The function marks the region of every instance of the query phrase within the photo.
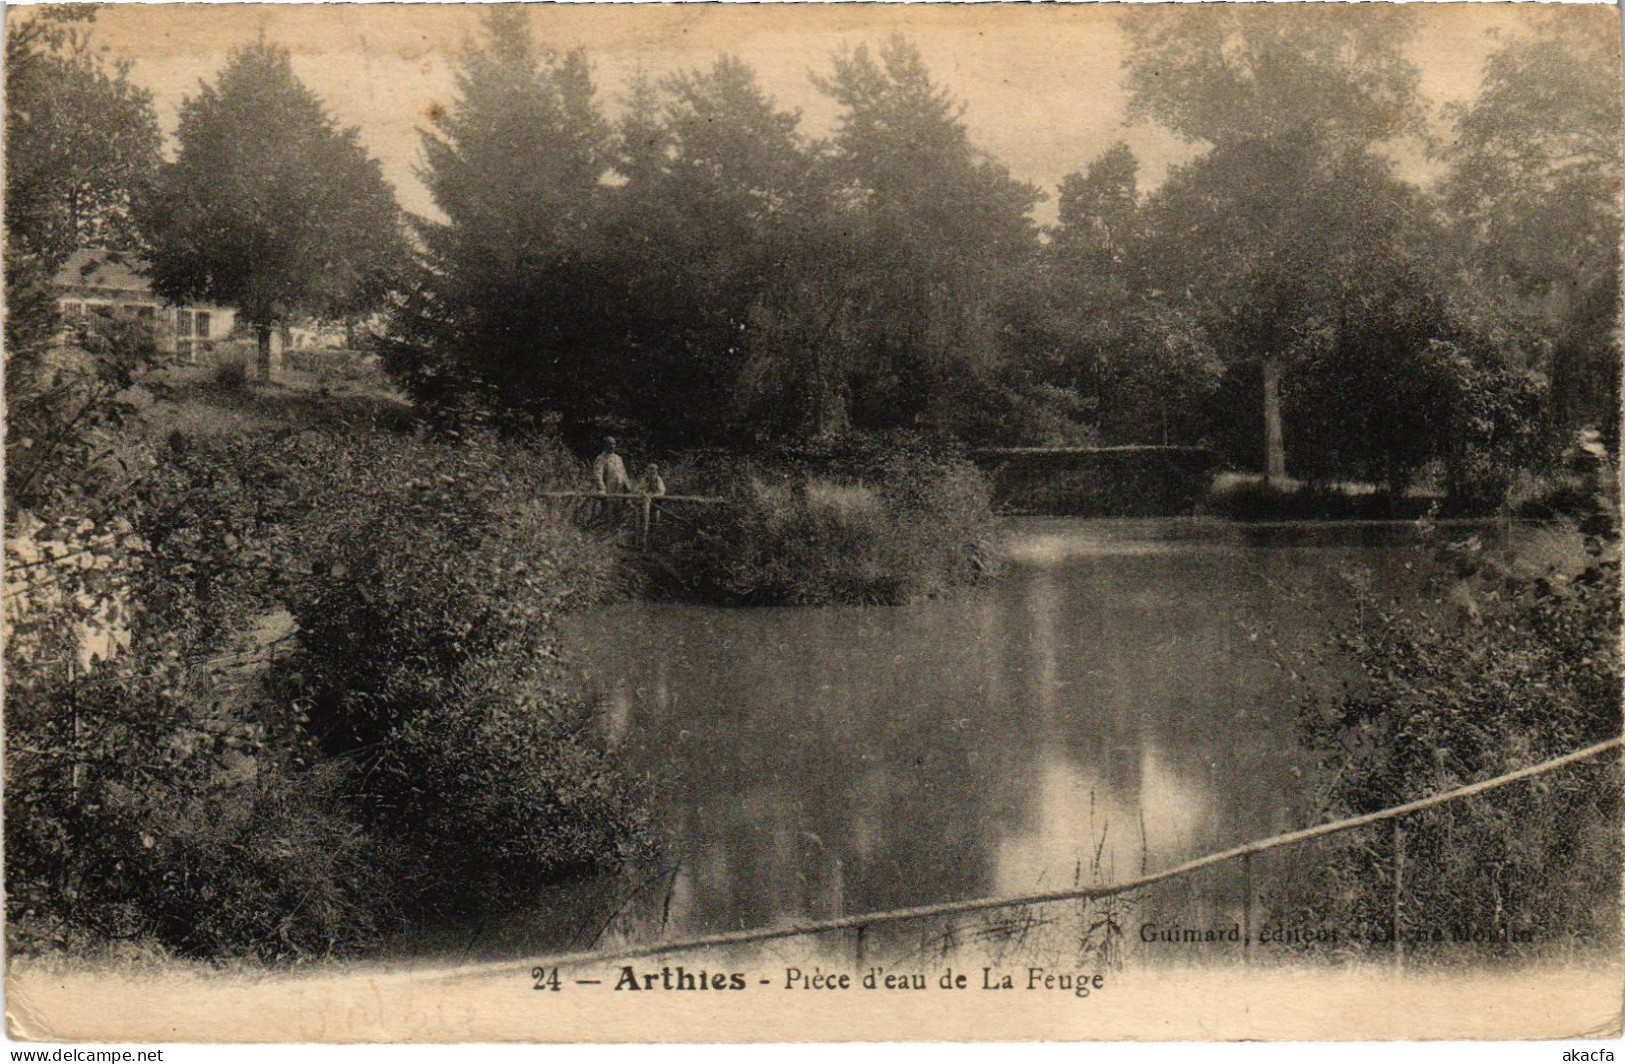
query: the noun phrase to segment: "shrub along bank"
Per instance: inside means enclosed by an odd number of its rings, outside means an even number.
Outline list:
[[[62,557],[48,568],[62,593],[8,596],[6,845],[8,934],[12,949],[89,948],[138,939],[186,956],[291,959],[359,951],[414,917],[480,905],[561,877],[611,868],[648,844],[637,789],[601,747],[590,707],[570,692],[554,619],[560,611],[603,600],[617,588],[615,560],[601,545],[532,505],[533,489],[569,462],[548,449],[525,453],[478,440],[450,446],[394,435],[303,432],[203,438],[174,434],[105,512],[36,530]],[[74,660],[85,606],[111,597],[121,611],[126,649],[90,667]],[[284,610],[280,641],[263,631]]]
[[[124,449],[125,478],[110,477],[62,517],[42,507],[31,542],[49,545],[33,570],[21,566],[20,541],[8,541],[6,846],[8,939],[12,950],[89,952],[133,941],[192,958],[283,961],[360,952],[418,919],[497,907],[545,882],[609,871],[652,847],[641,790],[603,747],[592,707],[575,694],[555,622],[560,614],[626,594],[637,582],[619,545],[578,528],[541,505],[539,490],[580,485],[582,464],[555,445],[469,436],[453,441],[422,439],[371,417],[307,420],[297,397],[194,387],[178,409],[149,408]],[[672,472],[675,483],[734,494],[742,502],[678,551],[675,579],[646,588],[719,603],[893,602],[978,578],[992,567],[994,532],[985,478],[961,458],[912,439],[853,441],[753,460],[699,458]],[[84,624],[109,624],[122,648],[103,661],[79,660]]]
[[[771,453],[749,461],[716,456],[692,456],[674,465],[674,483],[698,483],[705,491],[730,497],[734,504],[710,515],[653,570],[654,593],[726,605],[896,604],[981,580],[997,570],[996,527],[988,478],[957,451],[915,436],[853,436]]]
[[[1322,812],[1327,820],[1375,811],[1532,765],[1620,734],[1619,559],[1614,469],[1594,437],[1574,449],[1570,462],[1589,489],[1566,516],[1567,546],[1540,562],[1487,549],[1475,539],[1438,546],[1431,609],[1408,609],[1368,601],[1358,613],[1365,621],[1344,634],[1340,647],[1356,666],[1358,678],[1335,697],[1305,697],[1300,726],[1307,744],[1323,758]],[[1445,957],[1459,944],[1524,957],[1557,951],[1618,951],[1621,775],[1617,758],[1603,758],[1405,818],[1405,874],[1399,908],[1417,960]],[[1391,835],[1347,834],[1316,856],[1278,901],[1289,925],[1338,927],[1346,934],[1340,941],[1384,942],[1393,920]]]

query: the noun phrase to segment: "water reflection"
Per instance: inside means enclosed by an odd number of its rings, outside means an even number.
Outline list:
[[[601,943],[668,938],[1125,878],[1302,823],[1306,815],[1291,713],[1292,684],[1280,662],[1324,642],[1347,598],[1340,571],[1358,566],[1375,582],[1406,587],[1407,532],[1389,527],[1260,529],[1197,521],[1072,521],[1029,521],[1013,526],[1009,572],[991,587],[907,607],[754,611],[631,604],[575,620],[576,655],[604,707],[604,727],[634,767],[661,781],[661,825],[671,840],[669,865],[628,898]]]

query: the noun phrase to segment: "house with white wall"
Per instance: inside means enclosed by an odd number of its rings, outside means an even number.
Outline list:
[[[195,363],[205,356],[214,342],[228,337],[236,326],[236,310],[207,303],[169,304],[154,293],[143,262],[138,258],[115,250],[81,249],[74,252],[52,280],[64,326],[64,342],[70,342],[88,335],[104,335],[116,321],[129,320],[149,323],[161,350],[175,355],[181,363]]]

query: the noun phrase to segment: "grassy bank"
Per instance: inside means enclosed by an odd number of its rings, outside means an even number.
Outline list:
[[[734,503],[696,526],[652,572],[650,588],[656,594],[724,605],[892,604],[932,595],[988,577],[997,569],[996,529],[987,477],[962,456],[915,437],[870,438],[855,437],[743,460],[730,455],[690,456],[673,466],[676,482],[730,498]]]

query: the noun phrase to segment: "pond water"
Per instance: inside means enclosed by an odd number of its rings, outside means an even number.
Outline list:
[[[600,945],[764,927],[948,900],[1022,893],[1126,878],[1313,821],[1305,757],[1294,736],[1294,697],[1305,689],[1292,677],[1356,609],[1356,583],[1385,596],[1411,594],[1422,558],[1409,525],[1236,525],[1217,521],[1029,519],[1007,525],[1005,574],[983,587],[899,608],[731,609],[631,603],[572,619],[569,635],[589,689],[601,699],[608,735],[635,769],[658,781],[657,823],[671,841],[666,864],[626,896]]]

